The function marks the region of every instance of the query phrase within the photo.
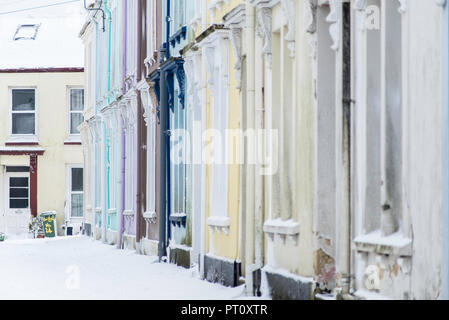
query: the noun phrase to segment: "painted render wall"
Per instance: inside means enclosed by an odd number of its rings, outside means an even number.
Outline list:
[[[10,106],[9,87],[15,87],[28,86],[37,88],[36,95],[39,146],[46,150],[44,155],[38,157],[38,213],[46,211],[56,211],[59,233],[62,234],[62,225],[65,221],[65,204],[67,188],[66,179],[68,164],[83,165],[83,154],[81,145],[64,145],[64,141],[68,139],[68,92],[68,88],[73,86],[80,87],[84,86],[84,73],[24,73],[16,74],[10,73],[0,74],[0,114],[8,115]],[[0,156],[0,164],[29,166],[29,157],[17,156]],[[8,124],[8,117],[2,116],[0,120],[0,143],[4,144],[7,138]]]
[[[449,93],[447,89],[449,85],[449,7],[446,1],[441,1],[444,6],[442,17],[442,63],[442,135],[443,139],[442,144],[442,180],[442,194],[449,194],[449,169],[447,164],[449,163],[449,126],[446,124],[449,124]],[[449,200],[447,197],[443,197],[442,208],[442,220],[441,225],[443,245],[442,280],[442,299],[449,299],[449,240]]]
[[[213,231],[206,223],[205,226],[206,251],[214,255],[235,260],[239,260],[239,243],[238,239],[239,235],[239,185],[240,181],[239,174],[240,169],[238,165],[233,164],[228,165],[227,212],[229,219],[230,225],[228,233]],[[240,128],[240,96],[239,92],[236,88],[236,80],[234,67],[236,60],[229,40],[228,53],[229,60],[228,67],[229,80],[228,103],[228,114],[227,129],[236,129]],[[224,15],[243,1],[233,0],[228,3],[230,4],[223,3],[221,10],[214,9],[213,21],[209,10],[207,10],[207,22],[206,29],[213,24],[222,24]],[[211,190],[211,177],[213,166],[207,164],[206,169],[206,220],[214,214],[210,212]],[[206,124],[206,129],[212,128],[212,123],[213,113],[211,92],[208,85],[206,92],[206,113],[207,117]],[[212,1],[206,1],[207,8]]]
[[[443,194],[441,189],[442,181],[442,156],[441,125],[447,126],[447,122],[442,124],[441,93],[443,89],[441,85],[442,69],[442,50],[441,41],[442,9],[432,1],[409,1],[407,10],[409,34],[409,44],[407,62],[408,75],[404,75],[408,79],[408,86],[406,112],[408,123],[406,131],[407,137],[404,143],[410,155],[404,160],[404,172],[409,179],[404,182],[406,198],[404,209],[409,211],[412,226],[411,235],[413,239],[413,259],[411,273],[411,299],[436,299],[441,298],[442,239],[440,230]]]
[[[313,91],[311,50],[307,32],[309,21],[305,19],[296,19],[295,30],[295,57],[291,61],[295,72],[290,75],[292,82],[291,100],[294,105],[293,109],[295,113],[293,115],[296,125],[293,135],[294,147],[284,146],[286,154],[280,154],[278,160],[280,166],[282,159],[292,152],[295,159],[293,173],[294,177],[292,215],[292,219],[300,223],[300,231],[298,245],[294,245],[288,238],[285,244],[275,238],[274,242],[265,237],[265,249],[266,253],[265,264],[275,269],[280,268],[301,276],[310,277],[314,275],[313,263],[314,245],[312,231],[315,193],[314,192],[314,166],[315,146],[314,142],[315,124],[315,109],[313,101]],[[272,29],[278,29],[286,26],[287,21],[281,8],[281,3],[272,8],[273,22]],[[296,17],[306,17],[302,1],[295,2]],[[271,113],[277,113],[277,105],[271,105]],[[256,67],[256,79],[261,76],[260,72]],[[271,197],[282,197],[282,195],[273,193]],[[265,212],[265,220],[270,219]],[[274,47],[272,55],[276,54]],[[285,142],[279,141],[280,144]],[[273,69],[273,73],[277,71]]]

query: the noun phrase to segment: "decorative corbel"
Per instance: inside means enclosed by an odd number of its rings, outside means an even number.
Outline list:
[[[106,109],[103,114],[104,120],[106,127],[107,132],[107,136],[109,139],[112,135],[113,128],[112,121],[111,111],[110,109]]]
[[[119,110],[121,118],[123,124],[122,128],[123,132],[126,132],[128,128],[128,124],[127,107],[127,103],[125,99],[124,99],[119,102]]]
[[[119,131],[119,130],[121,123],[121,114],[119,104],[115,104],[112,110],[112,114],[114,119],[114,121],[116,128],[115,133],[116,135]]]
[[[177,64],[176,72],[176,76],[178,83],[179,89],[180,87],[180,92],[178,96],[179,97],[182,108],[186,107],[185,106],[185,73],[184,69],[183,64],[179,63],[180,64]]]
[[[330,12],[331,13],[327,16],[326,21],[330,23],[329,32],[331,37],[333,41],[333,43],[331,47],[334,51],[338,50],[340,46],[340,32],[339,28],[340,16],[338,9],[339,7],[338,0],[329,0]]]
[[[407,0],[399,0],[400,6],[398,9],[399,13],[404,14],[407,10]]]
[[[242,63],[242,28],[237,27],[233,27],[231,28],[230,37],[232,46],[234,54],[236,61],[234,66],[236,77],[236,79],[237,83],[236,88],[240,90],[241,88],[241,81],[242,81],[241,77],[242,71],[241,73]]]
[[[287,42],[287,46],[290,51],[290,57],[293,58],[295,57],[295,29],[296,7],[296,1],[294,0],[281,0],[281,3],[284,14],[287,20],[287,28],[288,32],[285,38]]]
[[[128,109],[127,107],[128,113],[128,119],[130,128],[132,129],[136,126],[137,116],[137,94],[134,92],[131,96],[129,100]]]
[[[186,72],[185,72],[187,83],[187,100],[188,98],[187,104],[189,109],[191,109],[194,103],[195,79],[194,80],[195,75],[194,58],[193,54],[190,52],[188,52],[185,58],[185,60],[184,67]]]
[[[306,30],[308,35],[308,42],[310,49],[310,57],[314,60],[316,59],[317,41],[316,37],[317,25],[316,17],[317,9],[317,5],[316,0],[308,0],[303,2],[305,7],[304,12],[306,16],[305,18],[307,22],[307,26]]]
[[[150,95],[150,88],[149,84],[145,81],[143,85],[141,85],[139,89],[142,101],[142,105],[143,111],[144,111],[143,116],[146,126],[150,125],[149,124],[150,116],[151,115],[152,103]]]
[[[230,39],[233,51],[234,56],[236,61],[234,66],[235,72],[236,81],[237,83],[236,88],[240,90],[241,88],[241,79],[242,57],[242,50],[243,28],[245,27],[246,11],[245,4],[243,3],[238,6],[232,10],[223,18],[225,26],[230,29]]]
[[[264,45],[263,52],[265,56],[269,68],[271,68],[272,46],[272,36],[271,32],[272,26],[272,9],[267,7],[262,7],[257,10],[257,17],[258,27],[257,29],[258,35],[264,38]]]
[[[208,83],[211,88],[213,92],[215,73],[215,51],[214,47],[210,44],[208,44],[205,48],[205,54],[207,67],[209,75]]]
[[[305,4],[305,11],[307,16],[307,20],[308,22],[306,31],[311,34],[313,34],[316,32],[317,28],[316,14],[317,8],[316,0],[309,0],[304,2]]]
[[[100,144],[102,139],[102,129],[103,121],[97,117],[94,121],[94,122],[95,140],[97,144]]]
[[[355,0],[354,7],[355,10],[361,11],[365,10],[366,6],[366,0]]]

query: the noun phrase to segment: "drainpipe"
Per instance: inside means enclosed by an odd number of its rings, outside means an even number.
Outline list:
[[[98,56],[98,24],[94,18],[93,20],[95,27],[95,91],[94,108],[95,120],[93,123],[93,130],[94,134],[93,145],[94,153],[93,151],[94,157],[94,174],[93,172],[94,178],[94,195],[93,218],[93,229],[94,239],[97,240],[97,210],[96,212],[98,200],[97,188],[96,186],[98,182],[98,166],[97,162],[98,156],[98,148],[97,139],[96,122],[98,119],[98,114],[96,105],[98,100],[98,66],[99,57]]]
[[[111,87],[111,50],[112,46],[111,41],[112,38],[111,33],[112,16],[111,12],[108,8],[108,1],[106,0],[104,2],[104,12],[102,12],[107,14],[108,19],[107,49],[108,47],[107,56],[107,70],[106,105],[108,106],[111,101],[110,91]],[[104,236],[103,241],[107,242],[107,224],[108,216],[107,209],[109,205],[110,193],[110,183],[109,179],[110,173],[110,167],[106,168],[105,166],[104,170],[105,188],[103,212],[104,219],[103,228],[104,232]],[[105,157],[103,163],[104,166],[108,162],[110,162],[109,145],[111,142],[109,138],[107,130],[107,126],[105,126],[104,135],[104,150],[103,150]]]
[[[160,196],[159,213],[160,217],[159,234],[159,261],[162,261],[162,257],[167,256],[167,244],[166,240],[167,228],[167,180],[167,168],[169,164],[167,162],[168,158],[167,155],[169,151],[167,139],[167,132],[169,128],[169,122],[167,88],[166,82],[167,80],[166,73],[162,68],[161,72],[160,87],[160,146]],[[166,56],[163,60],[168,59],[170,55],[169,50],[170,22],[170,0],[166,0],[166,9],[165,24],[166,22],[165,48],[161,50],[161,55]]]
[[[246,268],[245,272],[246,284],[246,291],[248,295],[253,295],[254,283],[253,273],[258,269],[255,263],[255,200],[255,165],[247,163],[246,178],[246,248],[245,252],[246,256]],[[247,46],[247,99],[246,103],[247,111],[247,129],[255,129],[255,67],[254,63],[255,59],[255,8],[247,2],[246,7],[247,24],[245,29]],[[249,148],[247,153],[253,153],[255,151]]]
[[[166,37],[165,41],[166,45],[166,59],[169,59],[170,55],[170,48],[169,44],[170,32],[170,24],[171,20],[170,16],[171,6],[171,0],[166,0],[166,18],[165,16],[166,24]]]
[[[123,126],[123,122],[121,121],[122,125],[121,126],[120,138],[121,144],[121,183],[120,197],[121,209],[119,213],[120,217],[119,222],[119,236],[118,247],[123,249],[124,220],[123,212],[125,209],[125,191],[126,186],[125,182],[126,176],[126,140],[125,131]],[[122,1],[123,23],[123,39],[122,37],[123,45],[122,68],[123,68],[122,81],[122,88],[123,92],[126,92],[126,87],[125,80],[127,72],[127,24],[128,20],[127,16],[128,12],[127,7],[127,0]]]
[[[166,157],[167,151],[166,132],[168,129],[168,114],[166,78],[166,72],[161,69],[160,88],[160,135],[159,133],[160,141],[160,176],[159,193],[160,197],[159,204],[159,214],[160,218],[159,229],[159,247],[158,249],[159,261],[162,261],[162,257],[166,256],[166,201],[167,195],[166,178],[167,166]]]
[[[343,40],[341,45],[336,54],[337,60],[337,68],[336,72],[338,79],[337,109],[336,118],[344,120],[337,125],[337,140],[339,143],[337,149],[338,158],[337,163],[338,172],[337,177],[337,194],[338,198],[337,203],[337,261],[336,265],[339,276],[339,280],[337,280],[337,298],[345,299],[349,297],[351,286],[351,182],[351,105],[354,98],[351,91],[351,40],[350,36],[351,28],[350,4],[344,3],[338,8],[342,18],[341,21],[340,32],[343,36]]]
[[[88,11],[93,11],[98,12],[98,11],[102,12],[102,16],[103,22],[102,29],[104,33],[105,31],[105,12],[102,10],[101,5],[102,5],[101,3],[99,8],[93,8],[87,7],[86,2],[86,0],[84,0],[84,9]]]
[[[140,244],[142,237],[142,226],[143,206],[142,182],[143,180],[141,169],[144,165],[142,159],[144,150],[142,141],[143,139],[142,135],[143,127],[142,119],[143,119],[141,95],[137,94],[137,151],[138,163],[137,186],[136,209],[136,246],[141,248]],[[142,78],[142,9],[142,4],[141,0],[137,0],[137,37],[136,60],[137,68],[136,83],[140,82]]]
[[[442,223],[443,254],[442,283],[442,298],[447,300],[449,297],[449,199],[447,195],[449,194],[449,95],[447,89],[449,85],[449,10],[447,1],[446,1],[443,13],[443,24],[442,55],[442,90],[443,94],[442,101],[442,132],[443,136],[442,141],[443,147],[442,154],[443,158],[442,165]]]

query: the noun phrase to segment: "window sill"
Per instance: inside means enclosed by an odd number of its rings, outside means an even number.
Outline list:
[[[354,239],[355,246],[358,252],[375,253],[381,255],[395,255],[409,257],[412,255],[412,240],[404,237],[400,232],[396,233],[389,236],[381,236],[381,231],[376,231],[369,234],[359,236]]]
[[[171,214],[169,218],[170,222],[178,226],[178,227],[185,226],[187,218],[187,215],[184,213],[173,213],[175,214]]]
[[[228,233],[229,235],[230,221],[229,217],[212,216],[207,219],[207,223],[209,227],[217,232],[223,232],[227,235]]]
[[[134,211],[132,210],[127,210],[123,211],[123,216],[126,217],[130,218],[134,217]]]
[[[113,208],[112,208],[107,211],[108,215],[115,215],[117,213],[117,209]]]
[[[81,135],[69,135],[67,139],[64,141],[64,145],[80,145],[82,144]]]
[[[37,136],[35,135],[10,135],[5,143],[6,146],[13,146],[28,145],[26,146],[33,145],[39,145],[39,141]]]
[[[145,212],[143,215],[143,217],[147,223],[152,224],[156,223],[157,217],[157,216],[156,212]]]
[[[289,237],[293,242],[296,246],[298,243],[300,231],[300,224],[291,219],[289,220],[273,219],[275,220],[267,220],[264,225],[263,230],[273,242],[275,240],[275,236],[279,237],[283,244],[286,244],[286,238]]]

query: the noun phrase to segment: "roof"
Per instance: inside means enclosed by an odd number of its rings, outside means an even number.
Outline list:
[[[57,0],[0,0],[0,70],[10,69],[78,68],[84,67],[84,50],[82,42],[78,35],[84,21],[86,13],[83,7],[83,1]],[[20,25],[40,25],[37,31],[35,40],[22,39],[14,41],[14,37]]]

